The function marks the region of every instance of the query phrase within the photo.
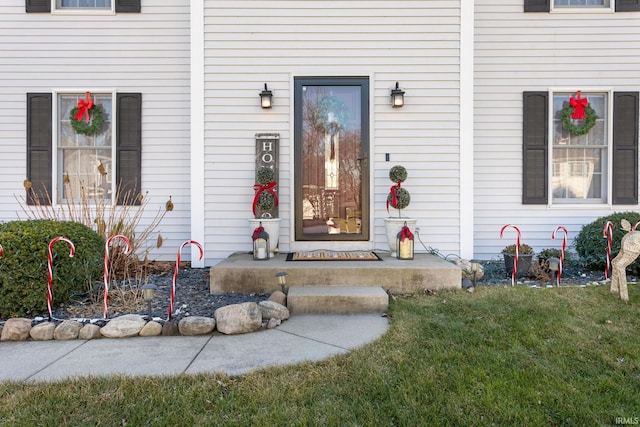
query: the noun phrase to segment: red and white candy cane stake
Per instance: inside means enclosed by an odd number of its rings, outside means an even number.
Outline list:
[[[3,255],[3,249],[1,244],[0,246],[0,257],[4,256]]]
[[[521,234],[520,229],[516,226],[509,224],[502,226],[500,233],[500,238],[503,239],[503,233],[506,228],[511,227],[517,232],[516,248],[512,272],[512,286],[514,286],[516,281],[519,256],[519,249],[521,245]]]
[[[182,243],[177,253],[176,263],[174,271],[172,287],[170,297],[170,301],[167,320],[171,320],[172,316],[175,297],[175,291],[179,268],[181,256],[181,252],[182,248],[189,244],[193,244],[197,246],[199,250],[199,259],[202,259],[204,252],[202,247],[200,243],[194,240],[189,240]]]
[[[607,240],[606,265],[605,274],[605,279],[607,279],[609,275],[610,267],[610,261],[612,245],[613,231],[613,224],[611,221],[607,221],[604,226],[603,231],[603,237],[608,239]]]
[[[563,226],[558,226],[552,233],[551,237],[554,241],[556,238],[556,232],[563,231],[564,234],[563,241],[560,253],[560,257],[559,266],[557,273],[557,277],[556,284],[558,287],[560,282],[562,273],[564,258],[565,251],[567,246],[568,230]]]
[[[75,253],[75,248],[72,242],[68,239],[62,236],[58,236],[50,241],[48,249],[48,285],[47,300],[47,304],[49,319],[50,321],[52,318],[52,289],[53,273],[52,268],[53,260],[52,249],[54,244],[60,240],[64,241],[69,245],[70,249],[70,253],[69,257],[73,257]]]
[[[103,310],[103,317],[106,319],[108,316],[108,302],[109,280],[109,248],[113,239],[121,239],[126,243],[126,247],[124,253],[125,255],[129,253],[131,249],[129,240],[126,236],[122,235],[114,235],[109,237],[106,241],[105,245],[104,258],[104,272],[103,276],[104,280],[104,287]]]

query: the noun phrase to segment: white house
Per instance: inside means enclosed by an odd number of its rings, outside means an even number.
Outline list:
[[[205,259],[191,257],[194,266],[211,266],[235,252],[252,250],[249,224],[254,196],[257,135],[268,135],[277,146],[280,252],[307,249],[387,249],[384,222],[391,166],[404,165],[410,174],[402,186],[411,193],[411,203],[401,214],[416,218],[422,242],[442,253],[485,259],[494,257],[516,238],[512,230],[501,240],[498,232],[506,223],[519,226],[524,241],[538,249],[560,246],[549,237],[558,225],[565,226],[571,239],[585,224],[611,212],[638,209],[638,92],[640,88],[640,10],[637,0],[372,1],[60,0],[5,0],[0,6],[0,181],[0,222],[19,218],[24,179],[47,189],[59,204],[66,175],[82,176],[114,195],[117,182],[148,195],[147,222],[171,195],[175,207],[159,225],[165,245],[152,252],[156,259],[173,260],[182,241],[193,239],[203,244]],[[562,128],[561,109],[579,90],[599,117],[586,135],[572,135]],[[75,134],[68,113],[89,92],[104,111],[105,124],[99,133],[88,136]],[[396,87],[404,92],[404,106],[393,108],[390,94]],[[261,108],[259,94],[266,89],[272,92],[272,108]],[[107,175],[95,172],[102,163]]]

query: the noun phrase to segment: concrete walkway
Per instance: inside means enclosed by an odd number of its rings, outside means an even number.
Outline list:
[[[388,328],[387,318],[377,314],[336,315],[296,314],[276,328],[242,335],[224,335],[217,333],[204,336],[167,336],[93,340],[4,342],[0,343],[0,381],[55,381],[78,377],[96,377],[117,374],[132,376],[157,376],[222,372],[232,376],[241,375],[260,368],[294,364],[305,361],[316,361],[347,352],[375,340],[384,334]]]

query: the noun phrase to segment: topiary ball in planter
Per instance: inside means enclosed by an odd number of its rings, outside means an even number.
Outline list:
[[[273,209],[276,205],[276,197],[269,191],[264,190],[260,192],[255,203],[256,209],[256,213],[255,217],[258,218]],[[261,167],[256,172],[256,182],[262,186],[266,186],[275,182],[275,171],[268,167]]]
[[[61,235],[72,241],[76,249],[74,257],[69,258],[70,248],[63,242],[58,242],[52,246],[53,272],[53,283],[52,288],[53,304],[66,303],[73,294],[85,293],[92,288],[93,282],[100,279],[103,273],[104,255],[104,239],[91,229],[80,223],[65,221],[43,220],[32,220],[28,221],[13,221],[0,225],[0,241],[3,246],[4,253],[0,261],[0,318],[5,319],[18,316],[32,316],[45,314],[47,309],[48,266],[48,250],[51,240]]]
[[[411,201],[410,194],[406,189],[401,187],[400,184],[406,180],[408,175],[406,168],[400,165],[396,165],[391,168],[389,172],[389,179],[396,184],[390,188],[387,198],[387,207],[390,206],[399,210],[399,218],[401,215],[401,210],[407,208]],[[394,192],[395,194],[395,202],[394,199]]]

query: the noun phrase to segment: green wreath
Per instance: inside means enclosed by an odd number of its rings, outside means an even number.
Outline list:
[[[75,117],[78,112],[78,107],[75,107],[71,110],[70,115],[71,125],[77,134],[89,135],[93,135],[99,132],[103,125],[104,121],[102,109],[99,105],[96,105],[89,110],[90,116],[90,122],[88,123],[81,119],[81,120],[76,119]]]
[[[595,125],[598,117],[594,109],[589,104],[585,108],[585,118],[580,125],[577,125],[572,122],[571,116],[574,110],[572,106],[568,105],[562,109],[562,122],[563,126],[571,135],[578,136],[587,134]]]

